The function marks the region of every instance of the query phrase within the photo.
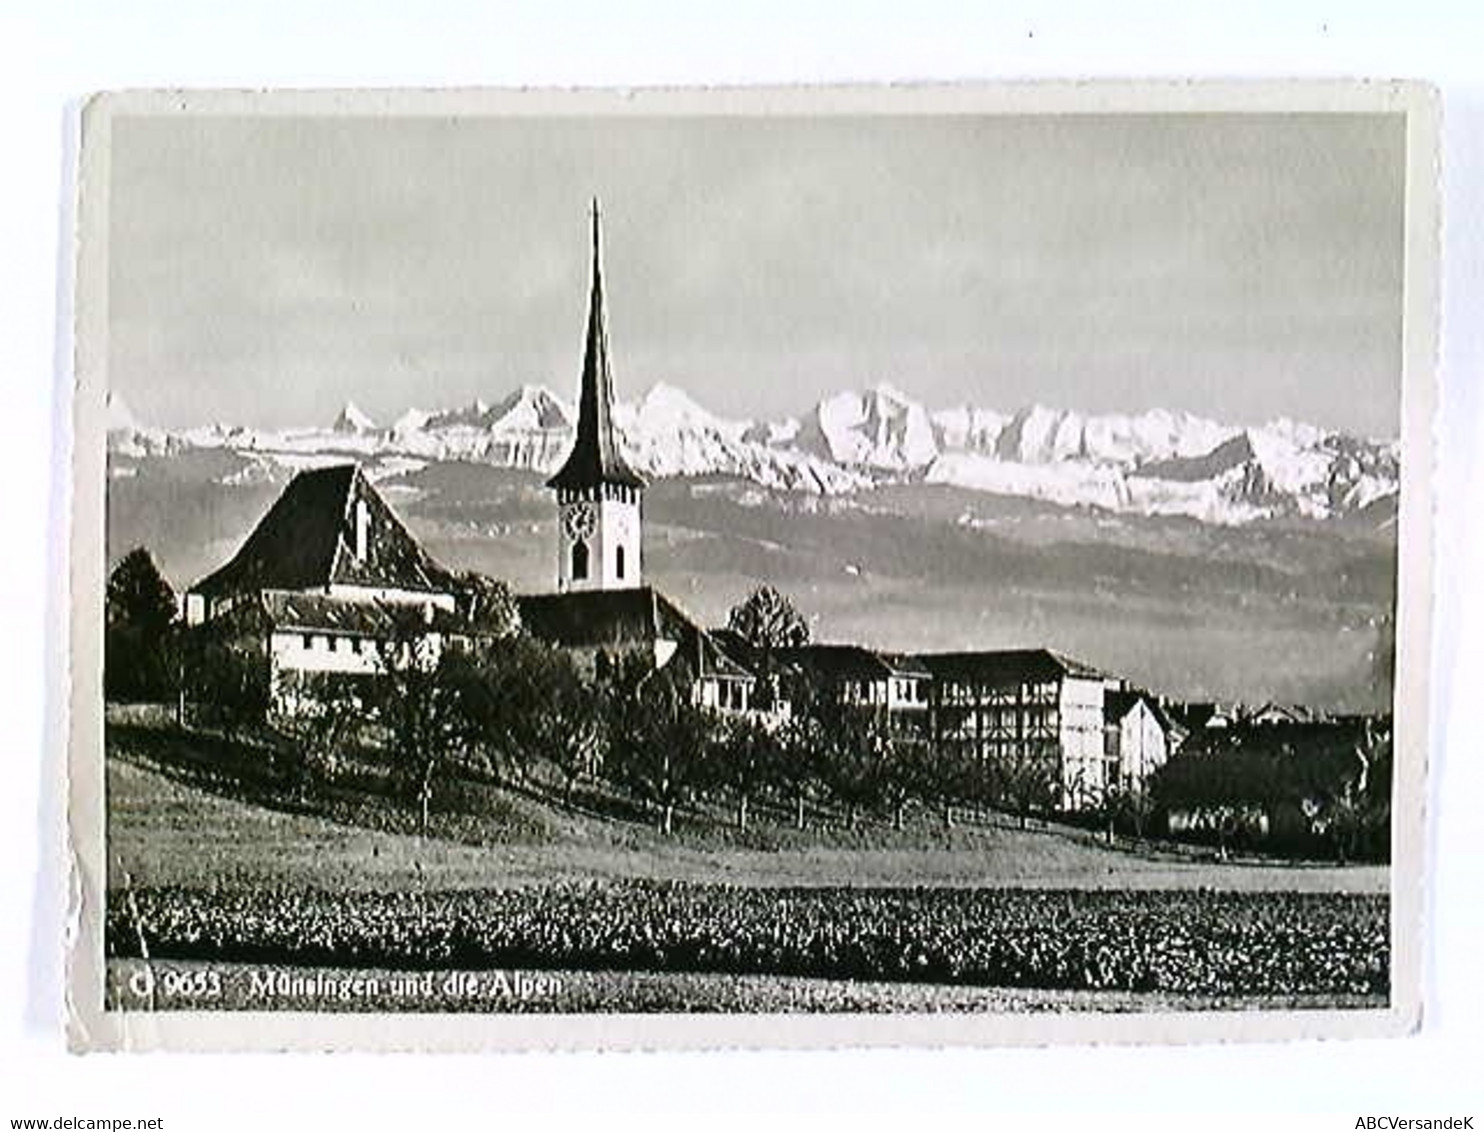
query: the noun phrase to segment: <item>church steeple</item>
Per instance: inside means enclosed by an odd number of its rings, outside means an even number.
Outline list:
[[[574,444],[561,468],[546,483],[557,492],[559,518],[557,583],[560,590],[633,588],[641,584],[640,495],[646,484],[627,464],[620,453],[612,423],[613,384],[610,367],[601,270],[601,235],[597,199],[592,203],[592,273],[583,368],[578,402],[579,413]]]
[[[605,483],[636,489],[644,487],[644,481],[628,467],[618,448],[611,421],[613,388],[609,357],[601,270],[600,217],[597,200],[592,201],[592,269],[584,361],[579,396],[579,415],[574,446],[563,465],[546,483],[555,490],[595,488]]]

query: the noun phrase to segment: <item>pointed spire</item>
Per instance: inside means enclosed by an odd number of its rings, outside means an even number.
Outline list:
[[[644,487],[643,480],[629,468],[619,452],[612,426],[613,385],[609,361],[601,270],[600,214],[596,196],[592,202],[592,255],[591,284],[584,361],[578,402],[579,415],[574,446],[559,471],[547,481],[547,486],[556,489],[583,489],[610,483],[636,488]]]

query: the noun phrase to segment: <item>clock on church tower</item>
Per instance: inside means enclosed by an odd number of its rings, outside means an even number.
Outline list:
[[[645,482],[627,466],[618,447],[612,424],[613,385],[609,361],[601,272],[599,214],[595,200],[592,213],[593,263],[584,360],[579,397],[579,413],[574,444],[563,465],[546,483],[556,491],[559,516],[557,579],[558,591],[625,589],[641,586],[641,497]]]

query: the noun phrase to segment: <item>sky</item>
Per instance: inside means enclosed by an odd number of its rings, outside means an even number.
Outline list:
[[[933,409],[966,403],[1005,410],[1036,403],[1097,413],[1165,407],[1253,425],[1282,415],[1378,438],[1397,435],[1401,361],[1404,127],[1397,115],[1198,115],[567,118],[130,117],[114,120],[109,226],[109,383],[143,422],[171,428],[218,421],[262,427],[328,423],[348,399],[385,424],[409,407],[438,408],[498,398],[527,381],[576,397],[588,287],[590,197],[601,198],[610,340],[618,395],[631,399],[660,381],[680,386],[722,416],[753,418],[805,413],[822,395],[889,382]]]

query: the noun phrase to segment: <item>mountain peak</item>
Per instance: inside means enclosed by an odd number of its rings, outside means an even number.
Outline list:
[[[677,386],[664,382],[657,382],[649,388],[639,401],[640,411],[662,411],[679,415],[692,416],[698,413],[710,415],[689,393]]]
[[[556,430],[570,427],[574,418],[573,410],[548,387],[535,383],[524,383],[487,413],[492,418],[489,423],[492,429],[516,427],[543,430]]]
[[[361,433],[375,431],[377,427],[372,419],[355,405],[353,401],[347,401],[336,418],[332,426],[333,431],[339,433]]]

